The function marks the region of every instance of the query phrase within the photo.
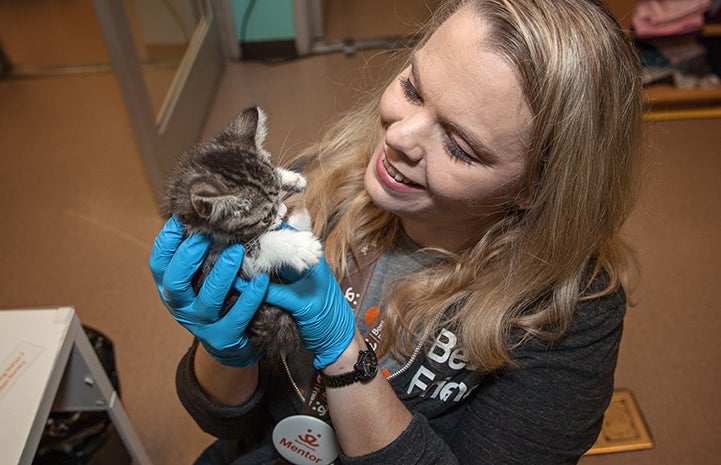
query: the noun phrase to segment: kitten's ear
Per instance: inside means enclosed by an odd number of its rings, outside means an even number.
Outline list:
[[[259,154],[264,157],[268,160],[270,160],[271,156],[269,152],[263,147],[267,134],[267,116],[265,112],[259,107],[255,107],[254,109],[257,115],[257,122],[256,129],[254,137],[255,146]]]
[[[258,153],[268,159],[270,159],[270,153],[263,147],[267,134],[267,117],[264,111],[258,107],[252,107],[245,110],[236,117],[230,124],[228,129],[237,136],[249,139],[255,146]]]
[[[201,218],[206,219],[213,217],[217,219],[225,216],[226,214],[231,215],[237,212],[247,212],[250,208],[250,203],[246,201],[241,201],[235,196],[227,194],[208,182],[202,181],[197,181],[191,188],[191,202],[196,212]]]
[[[191,202],[195,210],[200,217],[206,219],[210,217],[213,211],[213,208],[221,194],[217,187],[205,182],[197,182],[192,186],[190,191],[191,197]]]

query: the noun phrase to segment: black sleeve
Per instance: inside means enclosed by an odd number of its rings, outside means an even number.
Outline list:
[[[565,337],[551,344],[529,341],[517,354],[518,367],[498,375],[480,389],[464,413],[455,436],[450,445],[461,463],[561,465],[576,464],[580,458],[594,443],[601,429],[604,414],[613,393],[613,380],[626,306],[623,294],[620,290],[617,294],[581,304],[574,325]]]
[[[408,464],[447,465],[459,465],[458,461],[449,447],[433,430],[424,416],[419,414],[414,414],[411,423],[401,435],[387,447],[373,453],[357,457],[350,457],[340,453],[340,462],[346,465],[366,465],[389,464],[404,465]],[[461,462],[465,464],[470,464],[476,462]]]
[[[196,339],[179,363],[176,373],[176,388],[180,401],[202,430],[216,437],[226,439],[243,439],[247,442],[253,442],[258,435],[264,433],[259,426],[266,423],[267,412],[263,405],[264,387],[265,382],[259,379],[259,387],[250,399],[245,403],[236,407],[229,407],[216,404],[206,394],[200,386],[194,373],[193,362],[198,343]]]

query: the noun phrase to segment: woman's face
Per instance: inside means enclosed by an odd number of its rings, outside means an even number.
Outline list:
[[[373,201],[381,208],[399,216],[408,235],[420,245],[457,249],[499,220],[505,207],[517,201],[525,166],[525,153],[531,115],[512,67],[498,55],[482,48],[486,27],[468,8],[463,8],[446,21],[412,57],[412,62],[385,91],[380,102],[381,123],[379,142],[365,175],[365,187]]]

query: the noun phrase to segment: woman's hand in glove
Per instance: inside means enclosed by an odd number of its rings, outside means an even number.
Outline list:
[[[265,301],[289,311],[297,322],[306,347],[314,354],[314,367],[321,369],[334,362],[349,345],[355,333],[355,320],[353,312],[324,257],[317,264],[309,268],[299,275],[288,272],[280,272],[286,284],[270,283]]]
[[[208,353],[221,364],[233,367],[246,367],[258,362],[259,357],[257,351],[249,342],[245,333],[248,324],[265,297],[269,282],[268,276],[262,273],[250,281],[234,305],[224,316],[220,316],[223,303],[238,274],[244,255],[244,248],[238,244],[228,246],[221,254],[196,295],[192,285],[192,278],[203,262],[211,243],[210,237],[196,233],[184,240],[182,225],[175,217],[171,217],[157,236],[148,262],[163,303],[174,318],[200,341]]]

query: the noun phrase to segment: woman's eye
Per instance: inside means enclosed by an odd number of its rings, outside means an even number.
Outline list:
[[[446,134],[445,139],[445,147],[448,153],[453,157],[459,160],[464,163],[468,164],[472,164],[476,159],[465,151],[455,140],[450,134]]]
[[[445,135],[445,140],[444,142],[445,148],[449,155],[467,164],[473,163],[476,159],[462,148],[450,133]],[[414,86],[409,77],[401,77],[400,82],[402,90],[406,98],[413,104],[423,104],[423,98],[417,88]]]
[[[402,90],[405,96],[411,103],[418,104],[422,103],[423,99],[418,90],[413,84],[408,77],[402,77],[400,80]]]

